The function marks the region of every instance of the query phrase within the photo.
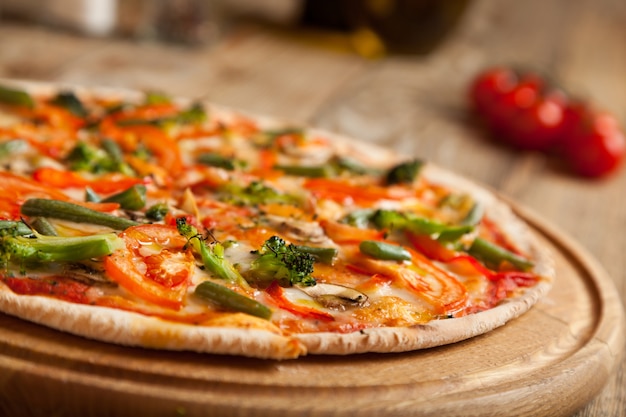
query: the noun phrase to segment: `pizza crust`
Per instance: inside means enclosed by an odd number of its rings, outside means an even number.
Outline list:
[[[532,256],[536,264],[535,271],[543,277],[542,281],[513,298],[507,299],[493,309],[458,318],[438,320],[411,327],[372,328],[352,333],[311,333],[288,336],[258,323],[259,319],[241,314],[231,315],[231,320],[217,323],[212,327],[170,322],[136,313],[97,306],[80,305],[40,296],[18,296],[4,285],[0,285],[0,310],[8,314],[62,331],[104,342],[144,348],[246,356],[267,359],[290,359],[309,354],[345,355],[369,352],[400,352],[428,348],[458,342],[490,331],[523,314],[545,296],[551,287],[555,272],[551,254],[533,235],[528,227],[512,210],[510,206],[488,189],[460,176],[429,163],[422,173],[431,181],[447,185],[469,193],[484,205],[487,213],[521,248]],[[392,151],[328,132],[308,129],[332,139],[339,153],[360,159],[371,164],[383,166],[402,159]],[[141,96],[140,92],[118,89],[72,87],[70,88],[80,95],[138,100]],[[35,93],[53,94],[64,86],[2,80],[5,84],[12,83]],[[285,123],[246,114],[265,127],[285,126]],[[234,114],[233,110],[207,103],[207,107],[215,114],[225,116]]]
[[[171,322],[131,312],[102,307],[77,304],[40,296],[19,296],[3,285],[0,289],[0,310],[7,314],[55,329],[91,339],[122,345],[154,349],[236,355],[270,359],[286,359],[298,357],[307,353],[306,347],[295,339],[280,334],[276,331],[267,330],[266,321],[242,314],[230,315],[229,323],[219,327],[207,327]]]

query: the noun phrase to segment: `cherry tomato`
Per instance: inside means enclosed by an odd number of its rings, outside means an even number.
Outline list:
[[[509,69],[489,70],[478,76],[471,90],[473,106],[483,118],[497,140],[503,143],[511,145],[520,149],[546,151],[551,147],[560,135],[564,119],[565,97],[550,88],[540,76],[531,72],[521,74]]]
[[[507,142],[510,134],[514,126],[514,122],[521,112],[525,111],[535,105],[540,95],[540,89],[543,87],[537,78],[527,78],[522,80],[518,80],[514,86],[507,92],[497,97],[492,104],[493,107],[486,112],[484,116],[489,126],[496,134],[501,135],[502,142]]]
[[[579,175],[591,177],[603,176],[613,171],[620,165],[625,153],[624,134],[613,117],[605,113],[599,113],[590,108],[587,103],[571,99],[535,72],[521,72],[504,67],[487,70],[477,76],[470,89],[470,98],[474,109],[482,118],[492,133],[494,138],[500,142],[524,150],[532,150],[553,154],[565,160],[573,172]]]
[[[620,166],[626,152],[626,138],[616,119],[609,114],[579,107],[578,108],[570,110],[568,120],[570,124],[566,129],[560,144],[566,162],[573,171],[579,175],[590,177],[597,177],[604,176],[614,171]]]
[[[506,68],[493,68],[481,73],[474,81],[470,90],[470,99],[475,109],[480,113],[488,117],[492,114],[496,102],[503,96],[513,90],[518,81],[517,76],[513,70]]]
[[[192,252],[186,249],[187,240],[179,234],[176,228],[172,226],[156,224],[148,224],[130,227],[120,234],[126,245],[126,250],[119,250],[105,258],[105,268],[109,276],[127,290],[143,300],[165,307],[177,310],[181,307],[189,285],[191,276],[195,267],[195,261]]]
[[[512,145],[520,149],[543,151],[548,151],[555,145],[559,138],[563,129],[565,108],[565,101],[557,93],[544,97],[539,96],[527,107],[519,110],[515,116],[511,121],[507,137],[508,142]]]

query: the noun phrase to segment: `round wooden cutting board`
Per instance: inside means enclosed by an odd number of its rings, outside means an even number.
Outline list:
[[[524,210],[521,214],[556,257],[558,278],[550,294],[525,315],[490,333],[456,344],[404,354],[368,354],[345,357],[313,356],[282,362],[176,352],[164,352],[115,346],[76,337],[0,314],[0,415],[43,416],[280,416],[569,416],[599,392],[618,362],[624,346],[624,311],[611,280],[589,255],[564,235]]]

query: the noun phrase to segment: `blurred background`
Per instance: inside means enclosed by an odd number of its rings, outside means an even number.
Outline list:
[[[222,0],[0,0],[0,78],[23,79],[69,84],[162,91],[173,95],[205,99],[234,108],[328,129],[433,161],[488,186],[537,213],[591,253],[608,272],[622,298],[626,300],[626,199],[626,177],[622,168],[603,179],[584,179],[566,172],[558,159],[541,152],[523,151],[496,143],[468,105],[468,91],[477,74],[494,65],[537,70],[562,90],[611,114],[623,126],[626,122],[626,4],[625,0]],[[575,417],[621,416],[626,408],[626,367],[623,362],[605,390]]]
[[[257,0],[49,0],[42,2],[34,0],[3,0],[3,18],[70,30],[92,36],[119,36],[137,39],[151,39],[196,45],[214,42],[233,25],[245,20],[271,25],[278,30],[299,29],[298,35],[316,42],[324,43],[331,48],[352,51],[370,58],[379,57],[388,53],[424,54],[434,49],[440,39],[454,27],[470,0],[431,1],[425,0]]]

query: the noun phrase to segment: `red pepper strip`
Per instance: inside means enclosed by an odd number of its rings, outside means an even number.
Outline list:
[[[369,271],[370,275],[379,274],[391,278],[398,284],[404,286],[433,307],[435,314],[442,314],[455,313],[466,306],[468,297],[467,291],[464,285],[457,280],[454,276],[436,265],[422,254],[412,249],[406,248],[411,252],[412,258],[409,264],[375,259],[355,254],[350,261],[350,265],[354,265],[364,271]]]
[[[509,293],[513,292],[520,287],[528,287],[533,285],[538,281],[539,277],[531,273],[512,271],[506,271],[508,272],[496,273],[492,280],[493,283],[491,305],[496,305],[501,300],[506,298]]]
[[[155,155],[161,166],[169,172],[172,177],[176,177],[183,171],[183,164],[181,154],[176,141],[169,136],[161,129],[157,127],[148,125],[125,126],[122,131],[135,135],[141,143],[147,147],[151,153]]]
[[[360,228],[330,220],[321,220],[320,224],[328,237],[338,243],[358,243],[365,240],[384,240],[384,232],[374,229],[366,229]]]
[[[14,200],[9,198],[5,198],[0,196],[0,220],[20,220],[20,208],[18,204]]]
[[[33,177],[37,182],[57,188],[80,188],[88,186],[98,193],[109,194],[122,191],[129,188],[134,185],[147,183],[144,179],[125,176],[121,174],[108,174],[92,180],[85,178],[78,172],[60,170],[49,167],[42,167],[34,171]]]
[[[427,235],[419,234],[415,234],[407,232],[407,237],[413,246],[427,257],[435,261],[451,264],[455,267],[466,271],[470,269],[480,274],[485,276],[491,280],[495,272],[487,268],[470,255],[462,254],[448,248],[440,242]]]
[[[182,156],[176,140],[165,133],[161,128],[146,124],[123,126],[116,125],[119,118],[111,116],[102,120],[100,124],[100,130],[102,135],[110,138],[118,143],[125,151],[130,152],[134,151],[137,147],[139,143],[143,143],[151,153],[155,155],[161,167],[168,171],[171,176],[175,178],[182,172],[183,168]]]
[[[483,265],[476,259],[469,255],[459,255],[446,261],[448,264],[461,270],[467,271],[468,269],[472,270],[477,273],[484,276],[490,280],[495,280],[496,273]]]
[[[87,293],[91,286],[59,276],[53,276],[35,279],[27,277],[22,277],[18,278],[5,276],[1,279],[11,290],[17,294],[24,295],[45,295],[71,302],[82,304],[86,304],[91,301]]]
[[[298,316],[327,322],[334,321],[334,318],[331,314],[308,307],[295,304],[288,300],[285,296],[283,290],[275,280],[265,291],[269,295],[279,308],[290,312]]]
[[[437,261],[446,262],[457,256],[456,252],[448,248],[440,242],[430,237],[429,235],[406,232],[406,236],[414,247],[429,258]]]
[[[318,198],[328,199],[342,203],[354,203],[364,205],[369,205],[381,200],[399,200],[416,196],[416,191],[407,188],[395,186],[385,187],[372,184],[365,185],[361,184],[354,184],[345,180],[328,178],[312,178],[305,181],[303,186],[314,194]]]
[[[57,188],[65,188],[84,187],[89,185],[89,181],[76,172],[60,170],[48,167],[37,168],[33,173],[33,179],[39,183],[51,186]]]
[[[51,127],[47,126],[36,127],[31,125],[24,125],[16,128],[17,134],[12,136],[17,139],[22,139],[29,143],[29,145],[35,149],[41,154],[57,159],[63,158],[75,144],[77,136],[75,132],[58,131]]]
[[[409,248],[406,249],[412,254],[411,264],[417,269],[417,273],[409,274],[404,274],[403,277],[409,284],[409,286],[421,292],[422,296],[433,305],[442,307],[440,313],[444,313],[453,312],[463,307],[467,304],[468,295],[465,286],[449,273],[436,265],[429,259],[420,253]],[[415,269],[411,268],[410,271],[415,272]]]
[[[435,239],[432,239],[430,236],[407,233],[408,238],[414,247],[428,257],[436,261],[444,262],[457,268],[465,269],[469,268],[492,281],[499,281],[504,279],[513,281],[516,285],[524,287],[531,286],[539,279],[536,274],[527,272],[511,271],[494,271],[486,267],[475,258],[470,255],[464,254],[460,254],[446,247]]]
[[[498,272],[494,273],[490,279],[493,281],[506,281],[513,282],[516,286],[521,287],[529,287],[534,285],[539,279],[539,278],[536,274],[527,272],[511,271],[506,271],[502,272]]]
[[[174,103],[160,103],[158,104],[148,104],[136,107],[129,110],[124,110],[115,114],[117,120],[145,120],[147,123],[151,121],[176,115],[182,110]]]
[[[258,171],[268,171],[273,169],[277,162],[277,153],[275,149],[264,148],[259,150]]]
[[[27,199],[34,198],[44,198],[53,200],[68,201],[99,211],[106,212],[110,212],[119,208],[119,203],[96,203],[73,201],[64,193],[54,188],[38,182],[34,180],[16,175],[8,172],[0,172],[0,184],[2,184],[2,194],[0,197],[0,217],[11,219],[19,219],[20,215],[20,207]]]
[[[47,186],[31,179],[27,178],[8,172],[0,171],[0,182],[2,189],[2,197],[10,199],[17,205],[29,198],[46,198],[60,200],[68,200],[69,198],[66,194],[52,187]]]
[[[34,113],[35,117],[43,121],[52,127],[70,132],[74,132],[85,126],[86,120],[75,115],[66,109],[58,106],[50,105],[41,103],[35,108]]]
[[[521,256],[525,256],[507,237],[500,229],[497,224],[485,216],[481,221],[482,231],[487,233],[489,237],[487,239],[504,248],[516,254]]]

